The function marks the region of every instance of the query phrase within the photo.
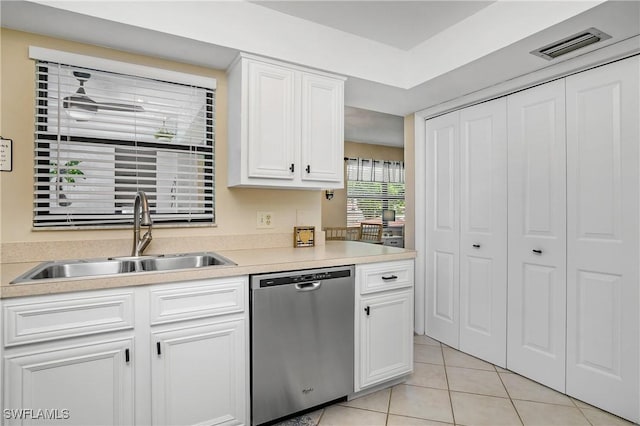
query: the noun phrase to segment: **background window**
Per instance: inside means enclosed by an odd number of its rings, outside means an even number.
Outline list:
[[[405,218],[405,198],[404,163],[399,161],[390,161],[356,158],[350,158],[346,160],[347,174],[347,226],[357,226],[362,222],[383,223],[383,210],[394,210],[396,219],[389,224],[385,220],[385,225],[394,226],[403,226]]]
[[[131,224],[134,197],[137,190],[144,190],[149,198],[154,222],[177,223],[214,222],[214,142],[215,90],[37,60],[34,227],[71,227]]]

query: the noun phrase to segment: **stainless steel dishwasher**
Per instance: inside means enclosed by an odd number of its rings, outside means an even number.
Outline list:
[[[258,425],[344,397],[354,390],[353,368],[354,360],[354,266],[335,267],[251,276],[251,379],[252,425]]]

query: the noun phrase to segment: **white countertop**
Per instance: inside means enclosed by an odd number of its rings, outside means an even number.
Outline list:
[[[393,247],[350,241],[329,241],[324,245],[305,248],[288,247],[233,250],[221,250],[216,252],[235,262],[237,266],[216,266],[187,270],[180,270],[169,272],[140,272],[107,276],[41,280],[36,283],[18,284],[10,284],[11,281],[38,264],[37,262],[11,263],[3,263],[0,290],[0,297],[4,298],[107,288],[113,288],[232,276],[343,265],[410,259],[415,258],[415,251]]]

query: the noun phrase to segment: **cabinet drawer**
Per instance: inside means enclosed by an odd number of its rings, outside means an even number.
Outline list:
[[[134,297],[132,292],[123,292],[113,294],[81,297],[65,295],[61,296],[49,296],[11,301],[3,303],[4,329],[4,345],[9,346],[46,341],[91,334],[107,332],[133,328],[134,315],[133,313]]]
[[[412,260],[407,261],[402,261],[386,262],[358,265],[356,267],[356,275],[359,285],[360,294],[365,294],[413,286],[414,264]]]
[[[203,281],[193,281],[182,283],[178,285],[168,285],[158,286],[150,292],[150,319],[151,325],[163,324],[178,321],[244,312],[246,303],[244,299],[248,297],[248,277],[235,277],[230,279],[219,279]]]

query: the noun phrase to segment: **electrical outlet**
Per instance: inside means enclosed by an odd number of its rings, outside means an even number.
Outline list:
[[[258,229],[263,229],[272,228],[274,227],[273,222],[273,213],[271,212],[258,211],[257,214],[257,223],[256,225]]]

